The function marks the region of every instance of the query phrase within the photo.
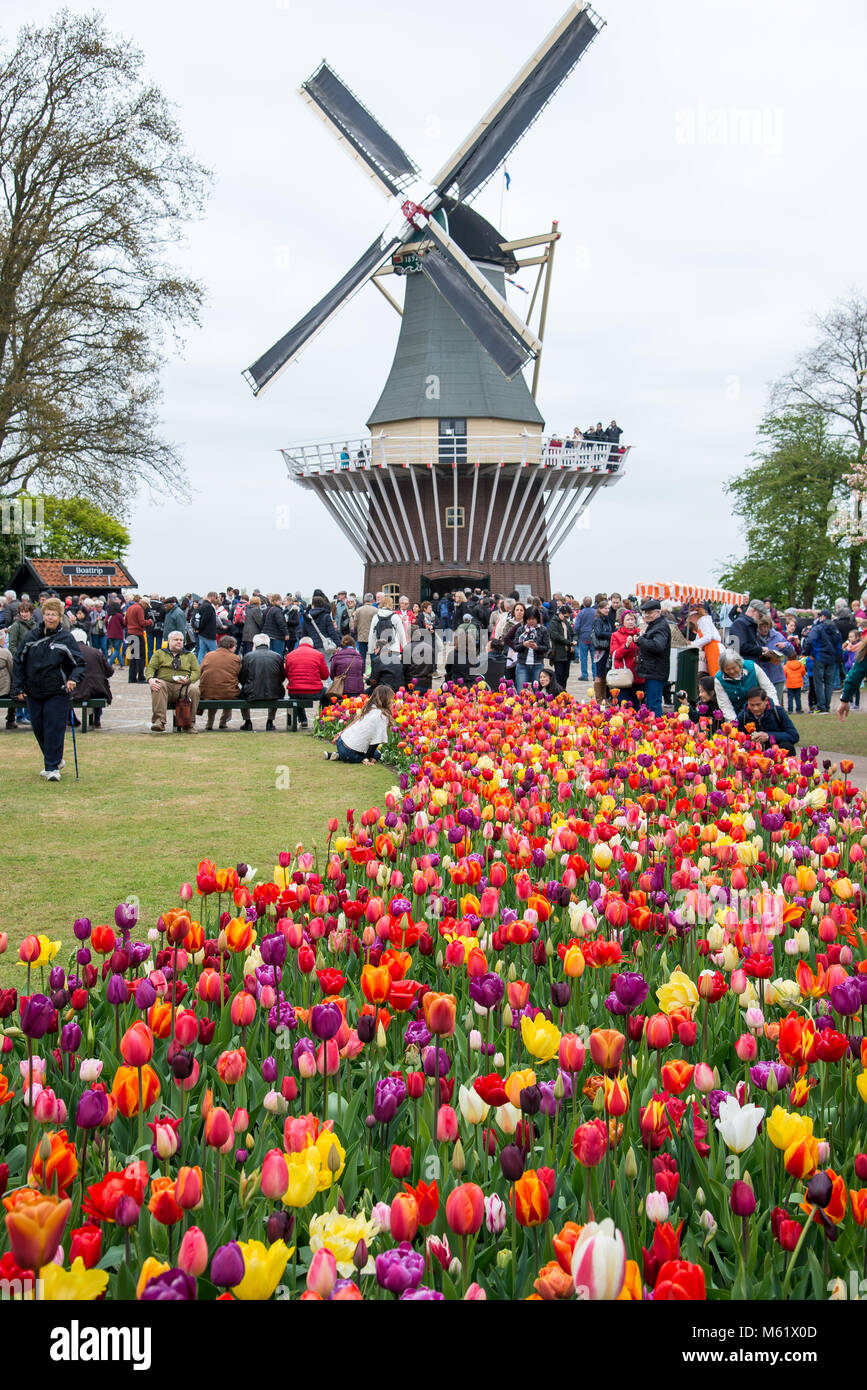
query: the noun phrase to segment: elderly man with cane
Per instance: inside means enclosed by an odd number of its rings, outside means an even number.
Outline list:
[[[28,703],[33,731],[43,753],[44,768],[40,775],[47,781],[61,781],[65,731],[70,711],[70,697],[85,673],[85,663],[77,643],[61,626],[63,606],[59,599],[47,598],[42,605],[42,622],[33,626],[16,653],[13,670],[12,695]]]

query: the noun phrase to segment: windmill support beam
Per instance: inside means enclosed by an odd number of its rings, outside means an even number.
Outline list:
[[[366,552],[367,546],[367,526],[364,518],[360,521],[349,500],[343,493],[336,493],[332,491],[330,495],[333,504],[343,517],[346,524],[357,538]]]
[[[391,294],[380,282],[379,275],[372,276],[372,282],[376,288],[394,309],[400,317],[403,317],[403,310],[398,302]]]
[[[497,539],[493,547],[491,559],[496,563],[501,554],[500,546],[510,517],[512,506],[522,472],[522,466],[517,464],[514,477],[504,513],[502,522]]]
[[[453,485],[453,507],[454,511],[453,520],[453,561],[457,563],[458,553],[458,528],[457,524],[458,502],[458,470],[456,462],[452,461]]]
[[[527,540],[525,557],[519,555],[515,558],[532,559],[534,550],[546,525],[546,520],[550,520],[553,499],[562,488],[565,481],[570,476],[565,469],[561,469],[546,501],[543,494],[543,503],[540,514],[534,527]],[[556,505],[562,505],[562,497]]]
[[[394,551],[400,546],[400,556],[407,564],[411,561],[399,529],[385,485],[378,473],[373,473],[373,479],[380,491],[381,497],[387,511],[393,530],[394,545],[390,548]]]
[[[439,559],[440,563],[444,563],[444,556],[442,532],[437,481],[437,470],[434,464],[431,469],[432,477],[438,545]]]
[[[376,560],[380,558],[379,554],[371,539],[370,532],[370,512],[366,499],[355,490],[352,484],[354,480],[347,476],[338,478],[338,488],[348,509],[355,518],[362,534],[365,538],[366,554],[369,558]]]
[[[416,475],[415,469],[410,466],[410,476],[415,499],[426,562],[430,562],[431,557],[427,532]]]
[[[558,534],[549,540],[548,553],[549,561],[566,539],[575,522],[579,519],[595,495],[604,480],[601,478],[578,492],[576,498],[577,506],[571,509],[562,523]]]
[[[515,560],[519,560],[523,553],[524,544],[537,509],[541,502],[541,515],[544,516],[544,476],[538,482],[533,500],[527,514],[524,526],[519,535],[515,544],[513,553]]]
[[[325,487],[314,480],[311,485],[345,536],[361,559],[365,561],[365,546],[346,522]]]
[[[528,478],[515,514],[512,526],[505,541],[504,548],[505,553],[510,554],[513,540],[519,523],[528,499],[533,495],[535,481],[545,473],[541,461],[536,470],[536,478]]]
[[[392,483],[398,505],[404,524],[409,542],[415,562],[419,563],[419,556],[414,537],[407,515],[401,491],[397,481],[396,471],[390,469]]]
[[[548,521],[545,531],[540,539],[538,549],[533,558],[545,561],[549,560],[551,540],[553,536],[558,533],[562,522],[573,509],[577,498],[580,494],[584,486],[584,479],[579,475],[572,475],[564,490],[558,506]]]
[[[376,500],[367,472],[360,474],[361,480],[359,487],[363,486],[368,513],[368,546],[375,555],[379,562],[386,562],[390,557],[384,538],[374,524]],[[355,475],[355,479],[350,475],[350,484],[358,481],[358,475]]]
[[[473,535],[479,472],[479,464],[477,460],[474,467],[470,515],[468,531],[468,540],[466,560],[467,564],[471,563],[472,540]]]
[[[479,560],[480,564],[484,561],[491,521],[494,511],[494,506],[500,477],[503,471],[502,465],[498,465],[495,470],[494,479],[485,527],[482,540]]]

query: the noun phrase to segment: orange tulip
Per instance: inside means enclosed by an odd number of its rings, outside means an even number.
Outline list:
[[[217,1073],[221,1081],[227,1085],[235,1085],[241,1080],[246,1069],[247,1059],[245,1048],[240,1048],[222,1052],[217,1060]]]
[[[256,934],[245,918],[238,917],[230,920],[225,929],[226,944],[229,951],[236,954],[246,951],[255,941]]]
[[[681,1094],[688,1087],[696,1067],[683,1059],[673,1059],[662,1066],[661,1074],[663,1085],[665,1089],[675,1095]]]
[[[553,1237],[553,1249],[560,1267],[571,1276],[572,1258],[574,1247],[584,1227],[574,1222],[568,1221],[564,1225],[560,1232]]]
[[[574,1292],[574,1284],[570,1273],[566,1273],[555,1260],[543,1266],[534,1282],[534,1288],[542,1299],[548,1301],[571,1298]]]
[[[202,1205],[203,1189],[203,1180],[201,1167],[195,1166],[183,1166],[179,1169],[175,1184],[175,1199],[180,1208],[185,1211],[196,1209]]]
[[[478,1185],[473,1183],[465,1183],[452,1190],[446,1201],[446,1220],[450,1229],[458,1235],[467,1235],[474,1234],[480,1229],[484,1216],[484,1193]]]
[[[255,1018],[257,1005],[255,997],[244,990],[236,994],[232,1000],[230,1012],[232,1022],[235,1027],[244,1028],[250,1027]]]
[[[793,1178],[802,1179],[811,1177],[818,1170],[818,1141],[811,1136],[799,1140],[793,1143],[784,1151],[784,1165],[787,1173]]]
[[[628,1083],[625,1078],[618,1078],[613,1079],[605,1078],[604,1085],[604,1109],[609,1116],[619,1117],[625,1114],[629,1107],[629,1092]]]
[[[58,1195],[62,1198],[66,1196],[66,1190],[74,1184],[78,1169],[75,1145],[68,1140],[66,1129],[56,1132],[47,1132],[42,1142],[50,1141],[51,1151],[45,1162],[41,1156],[42,1143],[38,1146],[34,1155],[28,1179],[31,1185],[42,1187],[49,1193],[56,1183]]]
[[[167,1001],[157,1000],[148,1012],[148,1023],[154,1036],[162,1039],[169,1037],[171,1026],[171,1004]]]
[[[862,1189],[850,1189],[849,1196],[852,1213],[857,1225],[863,1228],[867,1223],[867,1188]]]
[[[160,1224],[168,1226],[175,1224],[183,1218],[184,1210],[177,1202],[175,1192],[175,1180],[169,1176],[161,1176],[152,1178],[151,1185],[151,1195],[148,1204],[148,1210]]]
[[[370,1003],[375,1004],[383,1003],[387,1000],[391,985],[391,976],[389,970],[386,966],[374,966],[367,964],[362,967],[361,978],[361,985],[364,996]]]
[[[455,1027],[457,1002],[454,995],[429,991],[423,998],[423,1004],[426,1024],[430,1031],[437,1036],[449,1036],[454,1033]]]
[[[121,1114],[128,1118],[136,1117],[139,1112],[139,1092],[138,1069],[133,1066],[122,1066],[117,1069],[112,1085],[111,1093]],[[143,1108],[145,1112],[155,1104],[160,1094],[160,1084],[156,1073],[152,1067],[146,1065],[141,1068],[143,1087]]]
[[[548,1219],[550,1200],[547,1188],[535,1170],[529,1168],[514,1184],[511,1190],[511,1203],[518,1223],[528,1228],[543,1224]]]
[[[2,1200],[7,1211],[5,1222],[15,1262],[21,1269],[37,1271],[53,1259],[61,1240],[72,1206],[71,1199],[40,1194],[30,1187],[19,1189]]]
[[[594,1063],[608,1072],[616,1072],[619,1067],[622,1054],[625,1043],[625,1036],[616,1030],[606,1028],[604,1029],[595,1029],[591,1032],[589,1040],[589,1049]]]
[[[234,1141],[234,1131],[231,1118],[226,1110],[222,1107],[212,1107],[205,1120],[204,1137],[207,1144],[214,1148],[223,1149],[225,1145]]]

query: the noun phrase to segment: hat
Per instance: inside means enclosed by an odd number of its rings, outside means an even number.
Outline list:
[[[819,611],[819,616],[829,620],[832,616],[831,610],[824,608]]]
[[[748,609],[756,612],[761,616],[767,616],[768,610],[766,606],[762,601],[756,600],[752,600],[747,605]]]
[[[657,610],[661,610],[661,605],[660,600],[651,597],[643,601],[640,606],[640,612],[648,612]]]
[[[327,603],[328,601],[327,596],[321,589],[317,588],[318,589],[314,589],[312,597],[314,600],[317,598],[323,599],[322,600]]]

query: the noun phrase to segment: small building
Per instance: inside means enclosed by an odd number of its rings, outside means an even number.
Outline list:
[[[9,587],[19,596],[25,592],[35,601],[44,590],[54,590],[61,598],[76,597],[83,594],[89,597],[105,597],[109,592],[138,587],[127,569],[120,561],[102,561],[25,557],[12,576]]]

